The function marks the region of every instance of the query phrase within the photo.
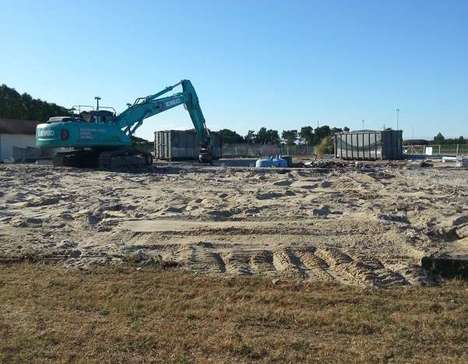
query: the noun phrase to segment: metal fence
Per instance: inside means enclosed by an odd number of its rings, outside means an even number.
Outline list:
[[[256,158],[264,156],[282,155],[301,156],[311,156],[314,154],[315,150],[314,146],[304,144],[298,145],[281,145],[259,144],[223,144],[222,151],[223,157],[239,157]],[[426,155],[426,152],[430,152],[430,149],[426,150],[426,148],[432,148],[432,155],[436,156],[443,155],[452,156],[463,155],[468,156],[468,144],[450,144],[438,145],[403,145],[403,152],[407,155]]]
[[[281,154],[280,148],[278,145],[262,144],[223,144],[222,149],[222,156],[227,158],[232,157],[238,157],[255,158],[263,156],[276,155]]]
[[[299,156],[312,155],[314,152],[314,147],[309,145],[283,145],[261,144],[223,144],[222,151],[222,155],[227,158],[232,157],[248,157],[255,158],[265,156],[284,155]]]
[[[311,146],[306,144],[302,144],[300,145],[281,145],[280,147],[281,153],[282,155],[301,156],[312,155],[314,152],[314,146]]]
[[[439,143],[434,145],[404,145],[403,148],[404,153],[408,155],[449,155],[453,156],[462,155],[468,155],[468,144],[446,144],[440,145]]]

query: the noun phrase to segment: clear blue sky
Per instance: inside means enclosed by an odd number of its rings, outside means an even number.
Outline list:
[[[114,106],[119,111],[138,96],[146,96],[184,78],[193,80],[210,129],[231,128],[243,133],[264,126],[281,130],[320,124],[360,129],[364,118],[366,128],[396,127],[395,108],[400,107],[400,121],[405,137],[431,137],[440,131],[447,136],[468,136],[468,0],[348,0],[296,1],[292,0],[100,1],[40,1],[0,0],[0,82],[37,97],[66,106],[94,103],[93,96],[101,95],[103,104]],[[151,139],[154,129],[178,129],[192,127],[188,114],[180,107],[147,120],[138,135]]]

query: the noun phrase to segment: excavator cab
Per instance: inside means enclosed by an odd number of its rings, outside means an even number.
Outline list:
[[[79,115],[79,117],[89,123],[111,123],[115,121],[115,113],[112,112],[108,110],[93,110],[89,111],[82,111]]]

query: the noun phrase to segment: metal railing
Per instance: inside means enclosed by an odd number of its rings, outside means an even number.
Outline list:
[[[281,153],[282,155],[301,156],[312,155],[314,152],[314,146],[313,146],[306,144],[300,144],[298,145],[281,145],[280,147]]]
[[[403,145],[404,154],[411,155],[430,155],[437,156],[444,155],[453,156],[464,155],[468,155],[468,144],[433,144],[429,145]]]

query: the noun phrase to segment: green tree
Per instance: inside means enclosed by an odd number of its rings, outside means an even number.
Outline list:
[[[257,133],[256,134],[255,139],[255,143],[262,144],[266,144],[268,139],[268,135],[267,130],[265,127],[261,127]]]
[[[245,142],[250,144],[255,143],[256,137],[255,131],[253,130],[249,130],[247,134],[244,138],[244,140]]]
[[[334,135],[335,133],[339,133],[343,131],[341,128],[340,128],[335,127],[331,128],[331,135]]]
[[[224,143],[229,144],[237,144],[242,143],[244,142],[244,138],[236,132],[229,129],[221,129],[219,132],[222,137]]]
[[[265,127],[261,127],[263,128],[260,128],[256,135],[255,139],[255,143],[264,144],[279,144],[280,140],[279,135],[277,130],[267,129]]]
[[[305,126],[300,129],[299,136],[301,140],[302,143],[306,144],[313,145],[314,137],[313,128],[309,126]]]
[[[279,134],[277,130],[269,129],[267,131],[267,142],[270,144],[280,144],[280,138]]]
[[[441,133],[440,131],[434,138],[434,140],[433,140],[435,144],[444,144],[445,140],[445,138]]]
[[[14,89],[2,84],[0,87],[0,118],[31,120],[35,120],[41,122],[46,121],[49,117],[56,116],[65,116],[70,115],[70,111],[61,106],[43,101],[39,99],[35,99],[26,93],[20,94]]]
[[[297,130],[284,130],[282,133],[282,138],[284,143],[288,145],[294,145],[298,137],[298,133]]]
[[[313,143],[315,145],[320,144],[324,138],[330,136],[331,134],[331,130],[329,126],[328,125],[324,125],[319,127],[318,127],[314,130],[314,134]]]

